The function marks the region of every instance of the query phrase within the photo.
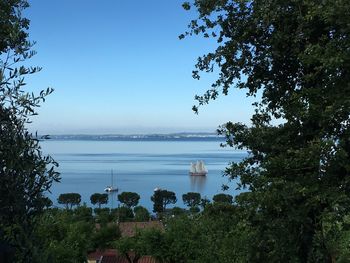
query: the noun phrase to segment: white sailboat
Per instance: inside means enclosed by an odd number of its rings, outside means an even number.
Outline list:
[[[207,175],[208,171],[203,161],[197,161],[196,164],[192,163],[191,162],[190,168],[190,172],[189,170],[190,175],[195,176],[203,176]]]
[[[114,177],[113,179],[113,170],[111,170],[111,185],[106,187],[104,190],[104,191],[109,193],[112,192],[117,192],[118,190],[118,188],[114,188],[113,181]]]

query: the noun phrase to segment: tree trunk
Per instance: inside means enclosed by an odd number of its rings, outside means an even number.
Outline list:
[[[126,253],[124,254],[126,258],[129,263],[133,263],[131,259],[128,254],[129,253]]]

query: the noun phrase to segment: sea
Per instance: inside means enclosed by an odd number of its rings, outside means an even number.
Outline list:
[[[59,164],[58,171],[62,174],[60,183],[54,183],[48,196],[53,202],[55,206],[60,206],[57,202],[58,196],[63,193],[79,193],[82,197],[82,202],[91,207],[90,196],[94,193],[104,193],[105,186],[113,185],[119,191],[110,194],[107,207],[114,208],[120,205],[117,199],[117,194],[125,191],[138,193],[141,197],[139,204],[152,211],[153,204],[150,198],[155,188],[160,188],[175,192],[178,202],[172,206],[186,207],[182,201],[182,194],[189,192],[198,192],[203,197],[211,199],[215,194],[222,193],[222,185],[227,184],[231,187],[225,192],[234,196],[239,193],[236,180],[231,180],[222,173],[231,161],[238,162],[246,156],[248,152],[220,147],[221,140],[217,139],[200,138],[181,140],[168,139],[156,140],[140,138],[136,140],[118,139],[73,139],[54,139],[41,141],[41,146],[44,153],[52,156]],[[189,176],[190,163],[202,159],[209,171],[207,176]]]

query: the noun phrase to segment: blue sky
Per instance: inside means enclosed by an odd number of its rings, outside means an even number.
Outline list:
[[[200,81],[192,79],[191,73],[197,57],[215,48],[215,43],[200,37],[194,37],[179,41],[178,36],[186,30],[188,22],[195,17],[194,10],[190,12],[183,11],[180,0],[121,1],[117,0],[49,0],[30,1],[31,6],[24,14],[31,20],[30,39],[36,41],[35,49],[38,53],[30,62],[35,65],[44,67],[40,73],[27,78],[28,89],[38,91],[49,86],[55,89],[54,94],[50,95],[39,111],[39,116],[35,117],[31,129],[43,134],[89,133],[93,134],[116,133],[160,133],[190,131],[215,131],[217,126],[229,120],[234,121],[248,122],[252,111],[250,105],[253,99],[247,99],[242,91],[232,90],[229,96],[223,96],[209,105],[201,108],[198,116],[191,111],[195,94],[202,94],[216,77],[212,75],[203,75]]]

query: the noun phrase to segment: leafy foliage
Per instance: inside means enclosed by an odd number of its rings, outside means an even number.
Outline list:
[[[111,224],[107,225],[101,225],[100,229],[95,229],[92,236],[91,240],[92,244],[92,247],[96,249],[102,250],[113,247],[115,242],[121,235],[120,231],[117,225],[115,224]]]
[[[122,192],[122,193],[118,195],[118,200],[125,205],[130,208],[136,206],[137,206],[138,203],[140,198],[139,194],[138,194],[134,192]]]
[[[107,204],[108,202],[108,194],[105,194],[95,193],[91,195],[90,198],[91,203],[94,205],[98,204],[98,205],[100,209],[102,204]]]
[[[233,200],[233,196],[232,196],[228,194],[220,193],[221,194],[217,194],[213,196],[213,201],[216,203],[223,203],[232,204]]]
[[[79,205],[81,201],[81,195],[77,193],[63,193],[65,194],[60,194],[58,198],[58,203],[61,204],[65,205],[66,209],[70,208],[71,210],[74,205]]]
[[[151,197],[151,201],[153,202],[153,212],[158,213],[163,212],[163,200],[162,193],[160,189],[157,190],[156,189]]]
[[[124,237],[118,240],[116,243],[117,248],[120,253],[123,254],[130,263],[137,263],[142,256],[157,253],[157,251],[160,252],[160,248],[162,243],[162,234],[160,230],[156,229],[147,229],[141,230],[137,229],[135,236],[131,237]]]
[[[133,210],[130,208],[126,206],[122,206],[115,209],[113,209],[112,214],[113,212],[113,217],[114,217],[116,221],[120,222],[124,222],[133,221],[134,215]]]
[[[0,20],[1,25],[0,30],[0,53],[6,53],[10,49],[14,49],[18,48],[21,53],[22,49],[26,44],[28,35],[27,31],[29,27],[29,20],[22,17],[21,13],[25,8],[29,7],[28,1],[18,0],[13,0],[9,1],[0,1],[0,8],[1,11]]]
[[[159,189],[155,191],[154,192],[154,193],[150,200],[154,202],[154,207],[153,211],[158,213],[161,212],[165,211],[167,205],[171,204],[175,204],[177,201],[177,199],[175,193],[171,191]]]
[[[334,262],[341,259],[343,240],[339,231],[350,211],[350,118],[350,25],[350,1],[336,1],[290,1],[226,0],[221,1],[203,0],[194,0],[192,4],[187,2],[184,7],[187,11],[193,6],[198,12],[198,18],[191,21],[188,32],[179,37],[198,35],[213,39],[218,43],[215,50],[199,58],[193,73],[193,78],[200,79],[200,72],[218,72],[218,78],[204,95],[196,97],[198,105],[193,108],[198,113],[198,107],[218,98],[220,93],[228,94],[232,88],[245,89],[248,96],[257,96],[250,125],[229,122],[218,128],[218,133],[226,136],[226,145],[249,151],[249,156],[240,162],[232,162],[225,172],[231,179],[240,178],[239,188],[249,191],[237,197],[237,205],[242,208],[242,222],[251,226],[249,232],[256,236],[256,241],[249,245],[244,258],[250,262]]]
[[[191,208],[194,207],[199,206],[201,199],[201,195],[198,193],[193,192],[189,192],[187,193],[182,195],[183,202],[189,207]]]
[[[59,165],[49,156],[43,155],[37,137],[29,132],[26,127],[32,116],[37,114],[36,109],[54,89],[48,88],[42,91],[38,95],[25,91],[25,83],[24,78],[40,71],[40,67],[30,67],[27,60],[36,54],[32,49],[33,44],[27,40],[28,36],[27,30],[29,26],[29,20],[22,17],[22,11],[29,6],[26,0],[14,0],[8,1],[0,0],[0,7],[0,243],[5,243],[15,250],[15,262],[31,262],[37,246],[33,241],[35,218],[43,212],[48,203],[45,197],[46,192],[50,190],[52,183],[60,181],[59,175],[54,168]]]
[[[145,207],[142,206],[138,206],[134,208],[134,216],[135,214],[134,219],[136,221],[142,222],[146,221],[149,221],[150,217],[150,213],[149,212]]]
[[[100,224],[101,225],[106,225],[114,219],[113,215],[109,208],[96,208],[94,209],[95,217],[96,222]]]
[[[205,198],[202,198],[200,202],[200,206],[204,209],[209,203],[210,205],[210,201],[207,197],[203,197]]]
[[[38,238],[38,242],[44,248],[38,251],[37,259],[33,262],[75,262],[85,262],[87,255],[87,251],[92,248],[91,239],[95,240],[92,234],[95,227],[91,215],[91,208],[90,210],[85,207],[83,210],[79,208],[75,210],[68,210],[52,209],[46,211],[40,218],[38,222],[36,231]],[[90,216],[86,216],[87,211],[90,211]],[[84,209],[85,218],[81,216]]]
[[[169,212],[170,212],[170,216],[173,217],[183,215],[187,214],[186,213],[186,209],[184,209],[176,206],[172,208]]]
[[[138,243],[141,248],[138,248],[139,254],[144,255],[150,255],[162,262],[246,262],[237,257],[237,252],[241,247],[232,247],[231,239],[235,234],[238,237],[239,232],[234,232],[236,226],[234,223],[238,221],[235,215],[236,210],[232,205],[222,204],[220,205],[210,205],[205,209],[203,213],[195,215],[179,214],[177,216],[168,218],[165,223],[165,232],[153,230],[146,235],[141,232],[143,242]],[[238,245],[242,240],[237,240]],[[246,232],[240,234],[241,235],[247,234]]]

